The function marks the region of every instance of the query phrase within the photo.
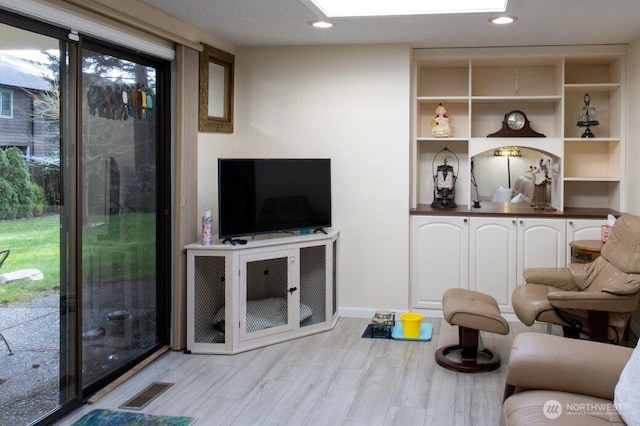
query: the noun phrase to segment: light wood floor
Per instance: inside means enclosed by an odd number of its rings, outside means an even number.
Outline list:
[[[70,425],[95,408],[115,409],[153,382],[170,382],[176,384],[140,411],[146,413],[197,417],[196,425],[421,425],[498,425],[509,349],[514,336],[523,331],[546,332],[546,326],[539,325],[529,328],[519,323],[511,323],[511,333],[505,336],[481,332],[484,344],[502,356],[501,368],[490,373],[467,374],[452,372],[435,364],[434,354],[437,347],[457,342],[457,329],[440,319],[425,319],[433,324],[433,336],[431,342],[417,342],[361,338],[369,319],[340,318],[334,330],[235,355],[187,355],[181,352],[167,353],[96,403],[84,406],[56,424]]]

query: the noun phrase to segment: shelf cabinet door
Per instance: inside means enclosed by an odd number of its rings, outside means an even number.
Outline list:
[[[601,226],[607,224],[607,220],[603,218],[604,219],[571,219],[567,220],[567,244],[576,240],[601,240]]]
[[[244,341],[293,330],[298,314],[295,307],[299,306],[299,285],[296,277],[298,257],[297,251],[292,249],[241,255],[240,260],[239,313],[239,340]]]
[[[518,285],[523,281],[523,271],[528,268],[545,267],[565,267],[567,263],[566,260],[566,220],[562,219],[544,219],[520,218],[518,221],[518,248],[517,273]]]
[[[449,288],[468,288],[469,231],[468,227],[469,219],[465,217],[415,216],[411,218],[411,308],[435,309],[442,309],[442,294]]]
[[[502,312],[513,312],[511,305],[511,296],[516,285],[517,223],[516,219],[508,218],[489,218],[471,217],[470,222],[470,242],[469,269],[470,289],[488,294],[496,299]]]

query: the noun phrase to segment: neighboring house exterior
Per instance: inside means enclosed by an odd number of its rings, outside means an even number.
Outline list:
[[[16,57],[0,52],[0,148],[19,147],[28,158],[34,157],[41,158],[52,156],[52,152],[58,148],[59,126],[58,121],[44,118],[41,112],[39,97],[43,97],[52,90],[51,84],[44,76],[42,67]]]

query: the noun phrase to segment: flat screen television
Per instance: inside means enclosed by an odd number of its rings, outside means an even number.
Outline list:
[[[219,237],[224,240],[237,237],[270,233],[287,232],[306,229],[316,230],[331,226],[331,166],[330,159],[237,159],[223,158],[218,160],[219,207]]]

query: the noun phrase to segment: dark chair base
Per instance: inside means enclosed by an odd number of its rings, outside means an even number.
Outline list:
[[[608,327],[609,317],[609,313],[604,311],[588,310],[588,317],[589,333],[583,332],[583,325],[581,321],[577,319],[570,321],[564,320],[569,322],[569,326],[562,326],[564,337],[579,339],[581,338],[581,333],[585,333],[590,340],[599,342],[619,344],[623,340],[624,336],[617,336],[612,342],[608,338],[609,331]]]
[[[499,368],[500,364],[500,356],[487,349],[479,350],[478,346],[479,336],[478,330],[458,326],[459,336],[459,344],[442,347],[438,349],[435,355],[436,361],[440,366],[454,371],[463,372],[487,372]],[[461,361],[454,361],[447,357],[447,354],[457,351],[461,352]],[[484,358],[486,362],[479,362],[479,358]]]
[[[13,355],[14,354],[8,342],[4,336],[0,332],[0,340],[4,341],[5,344],[9,352],[9,355]]]

